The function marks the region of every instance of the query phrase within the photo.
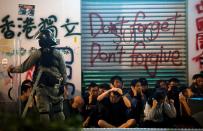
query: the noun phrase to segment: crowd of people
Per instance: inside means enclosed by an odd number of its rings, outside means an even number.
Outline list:
[[[149,88],[147,79],[144,78],[134,79],[131,82],[131,88],[123,88],[123,81],[120,76],[116,76],[112,77],[109,84],[104,84],[98,85],[93,82],[89,85],[87,93],[83,96],[85,101],[85,106],[84,104],[86,115],[82,117],[84,117],[83,127],[99,127],[106,128],[117,127],[121,128],[130,127],[153,127],[157,128],[160,127],[164,128],[183,127],[189,127],[196,128],[201,127],[197,121],[192,117],[192,113],[187,99],[197,97],[203,97],[203,74],[195,74],[193,78],[193,82],[191,86],[188,87],[180,84],[180,81],[176,78],[172,78],[168,80],[158,80],[154,88]]]
[[[66,119],[70,120],[77,115],[81,117],[81,127],[88,128],[134,128],[132,127],[141,128],[191,128],[201,128],[201,125],[192,117],[192,113],[190,107],[187,100],[190,98],[199,98],[203,97],[203,74],[195,74],[193,78],[193,83],[188,87],[181,85],[179,80],[176,78],[172,78],[168,80],[158,80],[154,88],[149,88],[147,79],[143,78],[135,79],[132,80],[129,88],[123,88],[123,79],[119,76],[114,76],[110,79],[110,83],[104,83],[99,85],[93,82],[88,85],[87,90],[82,96],[74,96],[73,98],[65,99],[63,103],[63,111]],[[29,93],[26,93],[25,88],[29,90],[28,86],[23,85],[25,82],[22,85],[22,96],[29,96]]]
[[[38,116],[41,122],[46,123],[51,120],[56,121],[70,120],[77,116],[81,117],[81,127],[121,128],[140,127],[177,127],[182,124],[193,127],[201,127],[195,119],[193,119],[191,110],[187,100],[193,97],[203,97],[203,75],[202,73],[194,75],[192,84],[190,87],[182,86],[177,78],[172,78],[168,80],[158,80],[154,88],[149,88],[148,82],[146,78],[142,78],[132,79],[130,87],[126,88],[123,87],[124,83],[123,78],[116,76],[112,76],[109,83],[98,84],[91,81],[86,91],[80,96],[74,96],[73,98],[67,97],[67,93],[64,87],[67,81],[67,75],[65,62],[60,52],[55,47],[57,44],[54,34],[50,29],[44,29],[35,37],[38,39],[40,48],[31,54],[21,65],[17,66],[10,65],[7,70],[10,73],[22,73],[35,66],[35,68],[32,81],[27,80],[22,83],[21,90],[22,95],[18,98],[21,104],[21,113],[24,112],[28,118],[29,114]],[[24,110],[27,106],[28,111]]]

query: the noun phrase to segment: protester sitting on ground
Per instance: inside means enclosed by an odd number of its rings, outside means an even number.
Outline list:
[[[112,86],[112,88],[98,96],[97,99],[98,102],[102,101],[105,97],[109,97],[110,93],[110,92],[115,91],[120,93],[118,94],[122,94],[123,96],[122,99],[123,97],[124,104],[125,104],[127,108],[131,108],[131,103],[128,98],[124,95],[123,94],[123,93],[122,89],[118,88],[116,88]]]
[[[186,117],[191,116],[191,110],[187,102],[187,98],[191,97],[193,93],[190,91],[192,89],[186,89],[179,94],[179,99],[181,106],[182,111],[181,109],[182,116],[181,114],[182,118],[184,116],[188,116]]]
[[[195,75],[196,80],[194,84],[193,82],[193,86],[191,87],[193,94],[194,92],[194,97],[203,97],[203,74],[199,74]]]
[[[20,103],[18,104],[22,105],[20,107],[20,114],[22,114],[27,103],[29,97],[31,93],[33,86],[33,82],[30,80],[27,79],[23,81],[21,85],[21,95],[19,97]],[[37,114],[35,113],[38,113],[36,106],[35,99],[36,98],[33,98],[33,102],[28,105],[27,116],[33,116]]]
[[[136,121],[128,110],[131,106],[130,102],[125,95],[124,97],[121,89],[119,88],[111,88],[111,89],[103,93],[102,95],[106,95],[97,100],[99,100],[99,119],[98,123],[99,127],[106,128],[126,128],[134,126],[136,123]],[[127,105],[125,101],[129,101]]]
[[[136,121],[137,126],[139,126],[141,121],[142,121],[141,119],[144,114],[143,113],[145,101],[146,101],[145,98],[144,94],[142,92],[141,82],[139,80],[135,79],[131,81],[131,87],[129,93],[126,94],[126,95],[131,102],[131,110],[133,117]]]
[[[88,87],[88,91],[86,96],[84,96],[85,104],[91,104],[96,103],[98,95],[99,95],[99,88],[97,84],[93,82],[92,81]]]
[[[22,105],[26,105],[26,103],[29,97],[32,90],[33,85],[31,80],[24,80],[21,85],[21,95],[19,97],[20,101],[21,99]]]
[[[186,88],[186,89],[182,91],[179,95],[179,99],[181,108],[181,124],[178,125],[180,128],[182,124],[182,128],[189,127],[195,128],[199,128],[200,126],[194,118],[192,118],[192,113],[191,108],[188,102],[188,99],[192,98],[194,95],[194,93],[193,93],[191,88]]]
[[[63,110],[65,117],[66,121],[67,119],[71,120],[69,119],[76,117],[81,117],[81,121],[83,118],[82,118],[84,111],[84,101],[82,97],[80,96],[74,96],[73,98],[64,100],[63,104],[64,110]]]
[[[154,98],[152,98],[151,102],[149,101],[147,101],[144,111],[145,116],[144,119],[144,127],[171,127],[173,126],[172,119],[176,117],[176,110],[174,106],[174,100],[170,99],[169,101],[167,98],[167,94],[163,90],[159,90],[158,88],[154,94]]]
[[[173,99],[174,101],[174,105],[176,109],[177,115],[177,121],[181,121],[179,119],[181,115],[180,107],[179,94],[181,92],[181,88],[180,81],[176,78],[171,78],[168,82],[168,88],[167,93],[168,99]]]
[[[191,83],[190,88],[196,88],[196,82],[199,75],[200,74],[194,74],[192,78],[192,85]]]
[[[83,127],[97,127],[97,120],[98,122],[97,113],[97,98],[99,94],[99,89],[97,84],[93,82],[92,81],[88,87],[88,95],[84,98],[85,102],[85,114],[84,114],[85,116],[84,117],[85,119],[83,123]]]
[[[142,88],[142,92],[145,96],[146,98],[144,99],[148,100],[153,94],[154,90],[154,88],[149,88],[148,82],[146,78],[139,78],[139,80],[141,83]],[[146,101],[145,100],[145,102],[146,102]]]

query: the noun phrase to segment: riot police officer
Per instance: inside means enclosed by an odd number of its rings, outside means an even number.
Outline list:
[[[37,84],[36,95],[36,103],[38,110],[40,114],[40,120],[44,122],[49,121],[52,117],[54,121],[55,120],[64,120],[65,118],[63,112],[63,86],[60,85],[62,85],[66,82],[67,76],[65,62],[62,55],[59,51],[55,49],[56,44],[57,45],[55,37],[53,33],[50,29],[45,29],[41,31],[40,32],[37,37],[39,43],[40,49],[38,49],[32,53],[31,54],[21,65],[15,67],[11,65],[8,69],[7,71],[13,73],[22,73],[28,70],[35,65],[35,69],[33,75],[33,81],[36,82],[36,79],[40,71],[41,67],[49,69],[49,71],[43,72],[42,73],[39,80]]]

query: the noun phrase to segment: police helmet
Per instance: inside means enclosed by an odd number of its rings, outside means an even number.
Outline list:
[[[50,29],[44,29],[40,31],[37,37],[38,40],[39,38],[39,46],[43,48],[50,47],[57,45],[56,39],[52,30]]]

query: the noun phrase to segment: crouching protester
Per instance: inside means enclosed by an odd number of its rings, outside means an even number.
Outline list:
[[[23,111],[24,110],[26,105],[28,101],[29,96],[30,96],[33,85],[33,82],[31,80],[27,79],[23,81],[20,87],[21,89],[21,94],[18,99],[17,102],[19,106],[19,115],[22,115]],[[36,103],[34,97],[32,101],[28,106],[28,108],[27,112],[26,117],[33,118],[38,118],[39,116],[38,111],[36,107]]]
[[[154,94],[150,101],[148,100],[145,106],[144,113],[145,117],[144,118],[144,127],[156,128],[173,127],[173,122],[176,116],[176,110],[174,104],[174,100],[170,99],[169,101],[167,98],[166,93],[165,91],[161,89],[157,89]]]
[[[44,29],[39,33],[37,37],[39,40],[39,45],[41,48],[36,50],[33,52],[31,54],[21,65],[15,67],[11,65],[9,67],[6,71],[13,73],[22,73],[28,70],[34,66],[35,66],[35,69],[33,74],[33,78],[34,86],[36,85],[36,97],[35,95],[37,108],[40,114],[40,121],[45,122],[45,123],[49,121],[51,120],[49,119],[58,120],[64,120],[65,118],[63,112],[63,87],[62,85],[66,82],[66,78],[67,76],[65,63],[63,58],[59,51],[54,48],[54,46],[58,44],[56,44],[56,40],[53,33],[50,29]]]

